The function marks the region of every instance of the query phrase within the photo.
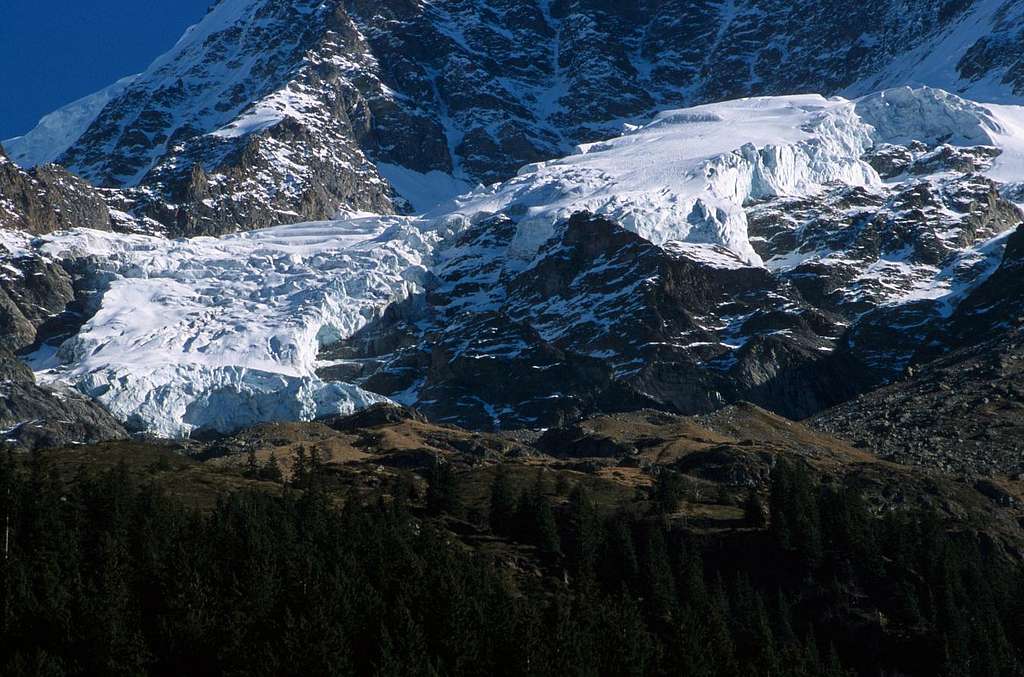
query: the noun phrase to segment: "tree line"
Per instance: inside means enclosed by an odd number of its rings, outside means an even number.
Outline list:
[[[26,467],[0,462],[0,514],[9,537],[0,566],[0,673],[7,675],[523,675],[822,675],[879,674],[879,666],[906,674],[1009,675],[1020,674],[1022,593],[1020,571],[972,537],[950,535],[925,513],[874,517],[857,494],[820,485],[798,464],[778,464],[769,498],[770,526],[721,537],[686,534],[658,515],[600,511],[584,485],[576,484],[556,505],[542,476],[518,492],[500,468],[492,482],[488,518],[496,535],[533,549],[546,577],[536,579],[467,546],[443,525],[461,512],[458,472],[442,463],[428,473],[429,488],[422,502],[404,485],[372,497],[340,501],[304,468],[301,488],[274,494],[251,489],[224,495],[210,514],[199,514],[131,477],[123,466],[65,484],[38,454]]]

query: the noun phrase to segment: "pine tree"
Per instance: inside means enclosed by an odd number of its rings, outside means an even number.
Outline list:
[[[684,495],[684,485],[682,477],[676,472],[666,469],[661,469],[656,478],[653,490],[653,499],[659,514],[670,514],[677,510]]]
[[[450,463],[436,456],[428,480],[428,486],[426,499],[428,511],[433,514],[447,513],[453,515],[458,515],[461,510],[461,501],[459,496],[457,479]]]
[[[578,576],[590,575],[594,569],[600,545],[601,532],[596,510],[588,493],[582,484],[576,484],[569,497],[568,516],[566,530],[566,552],[571,570]]]
[[[796,554],[812,568],[817,567],[823,555],[819,492],[806,467],[801,463],[792,463],[785,459],[779,458],[772,472],[770,501],[771,515],[771,529],[777,543],[783,548]]]
[[[744,504],[744,518],[747,526],[756,529],[763,529],[767,524],[765,507],[756,489],[751,488]]]
[[[652,525],[644,531],[643,546],[640,556],[640,570],[644,594],[650,614],[660,620],[668,620],[674,615],[676,608],[676,597],[674,576],[668,549],[662,529]]]
[[[283,481],[283,474],[276,458],[276,454],[273,451],[266,462],[259,470],[258,476],[260,480],[279,483]]]
[[[0,529],[4,530],[0,536],[2,540],[0,557],[4,560],[9,559],[10,555],[12,530],[14,525],[14,520],[16,481],[14,463],[10,450],[0,456],[0,522]]]
[[[259,475],[259,467],[254,446],[250,445],[247,450],[247,455],[245,476],[251,479],[258,479]]]
[[[570,493],[571,489],[570,483],[565,473],[558,473],[556,478],[555,491],[556,495],[560,496],[564,496]]]
[[[545,554],[553,555],[561,553],[560,537],[551,506],[544,493],[544,479],[541,468],[537,474],[534,484],[528,489],[524,489],[518,500],[515,521],[517,538],[521,541],[534,544]]]
[[[607,520],[605,524],[598,569],[604,586],[611,590],[634,590],[638,589],[639,569],[639,559],[633,537],[632,524],[626,516],[620,513]]]
[[[299,488],[307,486],[309,482],[310,465],[305,446],[300,444],[296,452],[291,477],[291,483]]]
[[[503,535],[511,535],[515,532],[516,501],[507,470],[503,465],[499,465],[496,469],[494,477],[491,484],[489,518],[490,527],[495,533]]]

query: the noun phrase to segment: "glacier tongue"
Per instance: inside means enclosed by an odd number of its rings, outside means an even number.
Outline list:
[[[1014,106],[983,106],[937,89],[901,87],[853,100],[807,95],[749,98],[664,112],[647,125],[633,128],[613,140],[580,146],[574,156],[524,167],[514,179],[470,192],[432,214],[473,222],[497,212],[516,220],[519,230],[511,253],[527,262],[553,233],[554,225],[576,212],[587,211],[615,220],[657,245],[670,241],[723,245],[751,264],[762,264],[748,240],[745,204],[766,198],[815,195],[831,184],[870,187],[883,183],[875,170],[862,159],[867,150],[880,143],[922,142],[998,146],[1002,153],[988,175],[1006,182],[1024,179],[1024,109]]]
[[[180,437],[199,429],[229,430],[266,420],[307,420],[334,413],[344,413],[383,399],[349,384],[324,383],[314,375],[320,339],[351,335],[392,303],[421,289],[426,273],[425,258],[444,233],[418,227],[412,220],[399,217],[361,216],[335,222],[297,224],[217,239],[170,240],[83,230],[50,236],[37,243],[39,254],[56,259],[95,257],[98,276],[110,279],[97,312],[76,336],[64,343],[39,377],[65,382],[98,399],[116,416],[140,430],[159,436]]]

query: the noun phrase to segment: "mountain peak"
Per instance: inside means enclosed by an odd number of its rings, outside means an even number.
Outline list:
[[[72,171],[101,186],[135,189],[127,202],[138,218],[152,219],[181,234],[220,232],[335,216],[339,210],[407,211],[423,204],[422,192],[438,187],[440,175],[471,184],[509,179],[524,165],[565,156],[575,146],[614,136],[626,124],[642,122],[657,111],[753,94],[778,95],[801,91],[862,93],[896,85],[925,83],[971,94],[985,101],[1020,101],[1024,91],[1013,64],[1022,56],[1013,41],[1018,2],[927,3],[910,8],[891,0],[864,12],[823,2],[777,4],[767,0],[748,0],[708,5],[680,0],[623,11],[596,0],[566,2],[485,0],[458,3],[334,0],[223,0],[143,73],[48,116],[34,132],[7,143],[14,159],[23,165],[58,159]],[[174,199],[194,164],[210,175],[211,190],[202,204],[182,205]],[[953,58],[914,61],[916,53],[934,54],[940,44]],[[286,190],[259,190],[268,182]],[[837,44],[828,36],[847,36]]]

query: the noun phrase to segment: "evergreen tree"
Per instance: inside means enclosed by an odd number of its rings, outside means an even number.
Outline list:
[[[428,480],[428,487],[426,499],[428,512],[435,515],[445,513],[458,516],[461,510],[461,501],[459,496],[457,479],[451,464],[439,458],[435,458]]]
[[[643,546],[639,559],[642,588],[649,612],[660,621],[669,621],[676,612],[676,591],[672,565],[665,537],[661,527],[651,526],[644,530],[642,542]]]
[[[279,483],[283,481],[283,474],[277,460],[275,452],[271,452],[270,456],[264,465],[259,469],[258,476],[260,480]]]
[[[777,485],[789,489],[773,498],[773,519],[781,518],[791,541],[786,550],[746,530],[698,533],[623,510],[600,524],[584,485],[571,492],[563,521],[567,567],[572,571],[597,570],[599,575],[573,575],[563,582],[558,567],[540,566],[544,579],[509,574],[504,560],[468,551],[448,529],[451,522],[410,515],[403,501],[352,493],[342,506],[318,484],[303,492],[275,492],[257,486],[219,498],[215,507],[202,515],[130,474],[124,463],[104,472],[61,477],[43,453],[22,459],[0,458],[0,516],[10,516],[10,550],[0,562],[0,674],[569,674],[850,677],[844,658],[853,658],[861,674],[950,675],[1012,677],[1022,674],[1024,579],[1020,566],[984,537],[966,529],[952,533],[931,513],[910,511],[878,520],[841,489],[823,491],[794,471],[781,470]],[[552,556],[555,545],[544,546],[544,523],[555,526],[542,475],[523,493],[522,510],[533,541]],[[828,530],[825,559],[815,569],[808,560],[806,528],[792,511],[811,500]],[[911,621],[899,613],[901,590],[912,591],[920,611]],[[878,641],[863,642],[866,627]],[[838,591],[857,590],[848,600]]]
[[[604,586],[610,590],[617,592],[621,590],[634,590],[638,588],[640,566],[633,534],[632,524],[626,515],[619,513],[607,520],[605,524],[604,533],[600,548],[599,573]]]
[[[582,484],[577,484],[570,493],[569,500],[565,542],[569,567],[576,576],[593,575],[600,547],[601,527],[596,509],[588,493]]]
[[[771,522],[772,532],[780,546],[792,552],[799,553],[811,568],[816,568],[822,558],[822,542],[819,491],[803,463],[793,463],[780,457],[772,471],[771,482]]]
[[[766,516],[766,509],[756,489],[751,488],[748,493],[744,506],[744,520],[747,526],[756,529],[761,529],[765,527],[767,523]]]
[[[301,488],[307,486],[309,482],[310,466],[310,462],[304,445],[299,445],[296,452],[292,470],[291,483],[296,486]]]
[[[537,474],[532,487],[523,490],[518,501],[515,521],[518,540],[536,545],[544,553],[550,555],[560,554],[561,548],[559,532],[550,503],[544,493],[544,479],[541,469]]]
[[[259,466],[257,460],[254,446],[250,445],[247,450],[246,469],[245,476],[251,479],[258,479],[259,475]]]
[[[663,468],[656,477],[652,495],[657,511],[662,514],[668,514],[676,511],[684,496],[685,490],[685,485],[681,476],[676,472]]]
[[[507,470],[503,465],[498,465],[491,485],[489,515],[489,522],[493,532],[503,535],[512,535],[515,530],[516,500]]]

